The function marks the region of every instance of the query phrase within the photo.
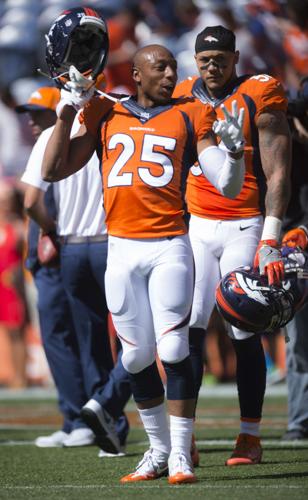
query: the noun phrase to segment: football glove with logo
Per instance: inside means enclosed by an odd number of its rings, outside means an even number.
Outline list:
[[[64,106],[68,105],[73,107],[77,112],[86,105],[93,96],[95,91],[95,82],[85,77],[72,65],[69,70],[69,80],[65,84],[64,89],[61,89],[61,99],[57,106],[56,111],[58,117],[60,116]]]
[[[254,268],[259,268],[260,275],[267,275],[269,285],[279,285],[284,277],[284,264],[282,258],[280,249],[278,247],[278,242],[275,240],[261,240],[258,245],[255,256],[254,263]]]
[[[241,152],[244,148],[244,141],[242,129],[243,128],[244,116],[245,111],[242,107],[238,113],[237,101],[236,103],[235,99],[232,103],[232,110],[231,115],[222,103],[221,108],[225,116],[225,120],[216,120],[213,125],[212,128],[215,134],[221,138],[223,144],[228,151],[234,153]]]

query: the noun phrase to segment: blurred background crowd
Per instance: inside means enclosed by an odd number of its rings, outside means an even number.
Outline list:
[[[107,19],[110,38],[110,53],[106,71],[107,91],[133,92],[134,88],[130,73],[132,57],[137,48],[152,43],[159,43],[170,49],[177,58],[179,80],[195,74],[194,45],[196,35],[206,27],[221,24],[235,32],[240,58],[238,74],[271,74],[281,81],[289,96],[289,117],[295,141],[308,145],[308,122],[307,118],[308,88],[303,82],[308,75],[308,0],[71,0],[0,0],[0,385],[15,388],[52,383],[41,345],[35,302],[35,292],[30,274],[25,270],[27,220],[24,215],[23,206],[24,187],[20,180],[34,142],[26,113],[17,114],[15,108],[27,101],[31,93],[39,87],[53,85],[46,75],[45,52],[45,36],[55,18],[66,8],[81,6],[93,7]],[[212,355],[205,359],[207,371],[218,381],[233,381],[235,376],[235,363],[224,325],[218,315],[214,313],[207,337],[207,350]],[[265,341],[269,372],[283,379],[285,369],[283,337],[278,334]],[[292,183],[307,193],[308,179],[308,158],[301,155],[299,168],[293,168]],[[14,227],[15,259],[8,261],[3,250],[4,230],[8,225]],[[19,299],[15,322],[7,324],[5,306],[11,299],[8,294],[12,288]],[[292,221],[297,210],[299,220],[306,208],[296,189],[296,199],[292,199]]]

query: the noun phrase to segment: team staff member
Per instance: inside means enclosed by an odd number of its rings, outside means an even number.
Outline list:
[[[302,80],[297,97],[288,103],[288,116],[292,134],[292,195],[283,225],[288,230],[283,238],[283,244],[287,243],[290,246],[298,246],[307,251],[308,247],[308,219],[307,214],[308,200],[307,189],[308,179],[306,165],[308,154],[308,76]],[[308,314],[308,304],[298,311],[290,323],[286,325],[287,332],[290,339],[286,346],[286,366],[287,370],[286,377],[288,389],[288,427],[281,440],[308,440],[308,338],[307,334]]]
[[[28,253],[26,261],[26,266],[32,273],[38,294],[38,311],[42,341],[48,364],[58,392],[59,407],[63,417],[63,428],[46,436],[39,436],[34,443],[39,447],[54,447],[63,446],[65,442],[70,446],[82,446],[94,443],[94,433],[85,425],[80,416],[80,410],[82,406],[88,399],[83,385],[80,381],[82,372],[72,318],[67,296],[64,290],[58,261],[54,266],[42,265],[38,258],[37,250],[40,228],[46,233],[55,233],[56,227],[57,210],[54,194],[54,186],[50,185],[47,190],[42,190],[32,183],[30,171],[37,166],[35,152],[39,145],[42,134],[54,124],[57,118],[55,110],[60,98],[60,90],[50,87],[40,87],[30,95],[28,102],[15,108],[18,113],[29,113],[29,125],[36,142],[27,163],[26,170],[21,179],[26,184],[24,204],[26,210],[30,218],[28,234]]]
[[[197,100],[187,99],[178,101],[171,98],[177,79],[176,62],[172,54],[162,46],[151,45],[137,51],[133,63],[133,76],[137,89],[137,96],[118,103],[106,114],[105,99],[95,96],[84,109],[84,124],[77,135],[70,140],[70,131],[76,112],[73,106],[84,105],[81,92],[65,93],[58,109],[59,118],[47,146],[43,164],[43,178],[50,180],[56,180],[72,173],[72,167],[79,170],[96,147],[98,136],[101,153],[106,221],[109,239],[106,285],[107,301],[123,350],[122,363],[131,376],[134,397],[144,426],[150,441],[150,447],[134,472],[122,478],[122,482],[155,479],[169,471],[169,484],[195,482],[195,477],[190,455],[195,398],[188,344],[188,327],[193,289],[193,259],[184,218],[182,188],[186,168],[197,154],[201,165],[219,190],[234,196],[241,188],[243,173],[241,154],[236,152],[242,149],[241,123],[243,118],[234,108],[233,116],[226,113],[228,120],[215,123],[215,129],[230,141],[234,153],[226,153],[217,148],[212,128],[216,116],[210,106],[202,106]],[[164,391],[155,360],[156,349],[164,365],[167,376],[167,394],[170,416],[170,435],[164,405]]]
[[[215,288],[221,276],[241,265],[259,264],[261,273],[267,275],[270,283],[279,282],[283,275],[283,266],[278,246],[282,218],[287,207],[289,196],[290,149],[290,136],[285,112],[287,104],[285,94],[279,82],[268,75],[237,76],[236,67],[240,53],[235,49],[235,37],[233,32],[221,26],[206,27],[197,37],[195,45],[195,59],[200,74],[179,84],[174,95],[179,96],[194,96],[206,105],[211,105],[221,117],[221,103],[228,107],[233,100],[246,110],[243,130],[245,142],[244,156],[245,160],[245,177],[243,187],[239,195],[230,201],[222,197],[218,190],[203,176],[199,166],[192,167],[188,178],[187,195],[188,210],[191,215],[189,232],[194,254],[196,269],[196,279],[190,327],[190,348],[193,362],[196,390],[200,389],[203,371],[202,347],[208,322],[215,302]],[[260,336],[233,328],[230,332],[237,359],[237,382],[241,415],[240,430],[235,449],[225,465],[255,464],[260,462],[262,454],[259,432],[266,381],[266,365]],[[263,213],[266,217],[263,225]]]
[[[94,154],[81,172],[53,185],[44,182],[41,177],[41,164],[45,148],[54,127],[49,127],[40,136],[34,147],[22,180],[28,184],[26,192],[26,205],[31,207],[31,213],[46,230],[47,223],[55,225],[53,229],[61,243],[60,248],[60,273],[62,285],[66,295],[63,299],[63,303],[69,306],[73,322],[72,334],[61,341],[60,336],[53,340],[55,351],[63,363],[58,363],[55,375],[63,393],[70,402],[70,411],[81,427],[63,441],[63,446],[73,446],[77,436],[90,435],[91,440],[90,444],[94,442],[93,432],[86,426],[84,420],[96,434],[96,442],[101,448],[100,456],[111,453],[115,455],[124,447],[128,432],[128,422],[123,412],[124,407],[131,394],[129,378],[123,367],[120,355],[114,368],[108,334],[108,309],[106,304],[104,280],[107,257],[107,236],[102,199],[101,181],[98,157]],[[57,217],[55,221],[48,218],[40,208],[40,199],[53,187]],[[39,443],[54,439],[50,436],[45,438],[40,438]],[[75,130],[79,129],[79,123],[76,117]],[[56,306],[52,302],[52,311]]]
[[[306,303],[303,308],[296,312],[295,316],[286,327],[290,340],[287,344],[286,350],[287,372],[288,398],[288,429],[281,439],[288,441],[308,439],[308,340],[307,333],[308,307]],[[289,231],[284,235],[282,243],[291,246],[298,246],[304,250],[308,249],[308,219],[304,225]]]

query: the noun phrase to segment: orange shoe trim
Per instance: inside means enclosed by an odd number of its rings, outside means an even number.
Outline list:
[[[260,462],[255,462],[252,460],[248,458],[240,457],[242,458],[237,457],[239,458],[230,458],[227,460],[225,464],[228,466],[247,465],[253,465]]]
[[[128,475],[121,478],[120,481],[122,483],[134,482],[145,481],[153,480],[157,479],[162,476],[154,475],[142,475],[134,473],[132,473]]]
[[[178,473],[172,476],[169,476],[168,480],[169,484],[178,484],[193,483],[197,481],[196,476],[194,475],[188,474]]]

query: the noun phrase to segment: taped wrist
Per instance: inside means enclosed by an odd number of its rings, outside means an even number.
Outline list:
[[[266,216],[264,222],[263,230],[261,238],[261,240],[274,240],[279,241],[281,229],[282,221],[276,217],[272,216]]]

